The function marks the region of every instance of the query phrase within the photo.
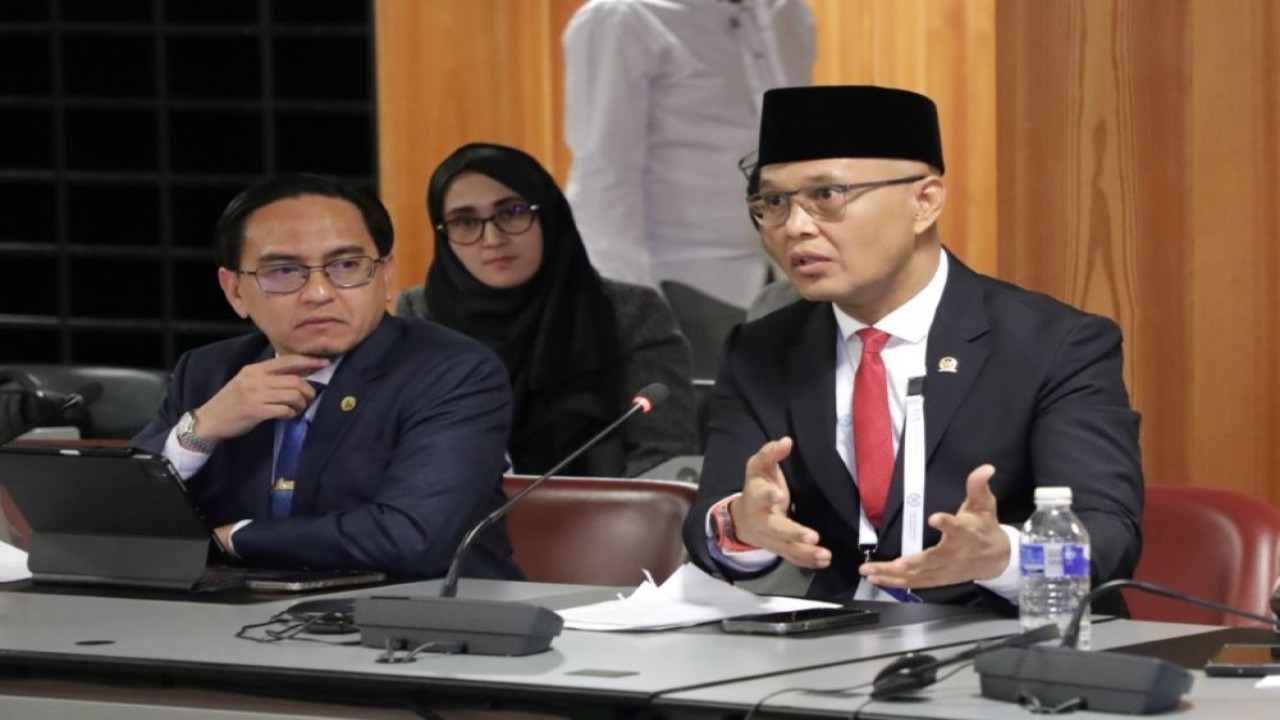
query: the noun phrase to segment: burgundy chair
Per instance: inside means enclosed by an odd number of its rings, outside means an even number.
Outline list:
[[[1273,584],[1280,572],[1280,513],[1265,501],[1240,492],[1209,488],[1147,485],[1143,523],[1143,551],[1135,573],[1135,579],[1153,583],[1252,612],[1270,616],[1269,600]],[[1237,616],[1129,589],[1124,595],[1134,619],[1261,628],[1260,624]]]
[[[514,559],[530,581],[564,583],[633,586],[643,582],[645,568],[659,584],[684,562],[685,556],[680,529],[696,492],[692,484],[666,480],[553,477],[512,509],[506,519],[514,549]],[[503,487],[509,497],[527,487],[536,478],[528,476],[507,476]]]

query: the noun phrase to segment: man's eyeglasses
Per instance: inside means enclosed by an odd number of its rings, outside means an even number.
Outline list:
[[[772,191],[757,193],[747,198],[749,211],[759,224],[766,227],[777,227],[785,224],[791,213],[793,198],[814,219],[826,222],[840,221],[843,217],[846,205],[856,197],[855,192],[880,187],[910,183],[925,179],[927,175],[914,175],[900,178],[849,184],[829,184],[812,186],[789,192]]]
[[[436,229],[445,233],[451,243],[462,245],[470,245],[479,241],[483,235],[485,223],[492,222],[497,229],[508,235],[517,235],[528,231],[533,225],[539,205],[518,202],[498,207],[490,217],[462,216],[451,218],[436,226]]]
[[[274,294],[288,294],[298,291],[307,284],[312,270],[323,270],[329,281],[338,288],[352,288],[364,285],[371,281],[377,268],[386,259],[364,256],[341,257],[322,265],[310,266],[295,262],[272,263],[263,265],[253,271],[236,271],[237,275],[252,275],[260,289],[264,292]]]
[[[751,176],[757,167],[758,161],[758,150],[752,150],[740,159],[737,164],[739,170],[747,181],[750,182]]]

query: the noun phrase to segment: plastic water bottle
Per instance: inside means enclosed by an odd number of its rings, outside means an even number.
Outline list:
[[[1055,622],[1064,633],[1074,612],[1090,589],[1090,541],[1087,531],[1071,509],[1072,493],[1070,487],[1038,487],[1035,492],[1036,510],[1023,526],[1021,533],[1020,569],[1020,622],[1024,631]],[[1090,616],[1087,608],[1083,615],[1077,647],[1084,650],[1090,648]]]

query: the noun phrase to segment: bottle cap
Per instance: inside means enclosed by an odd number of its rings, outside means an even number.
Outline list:
[[[1045,503],[1070,503],[1072,500],[1072,491],[1070,487],[1060,486],[1056,487],[1036,487],[1034,495],[1034,500],[1036,504]]]

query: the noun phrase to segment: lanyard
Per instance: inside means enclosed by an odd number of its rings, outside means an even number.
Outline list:
[[[901,545],[901,555],[905,556],[922,551],[924,520],[925,471],[924,377],[913,377],[908,382],[903,443],[904,470],[903,475],[903,515]]]
[[[903,436],[903,513],[900,557],[921,552],[923,541],[925,481],[925,466],[924,377],[909,378],[906,402]],[[909,589],[877,587],[872,591],[875,599],[889,598],[898,602],[918,603],[923,601]],[[871,561],[876,544],[864,544],[860,546],[866,561]]]

